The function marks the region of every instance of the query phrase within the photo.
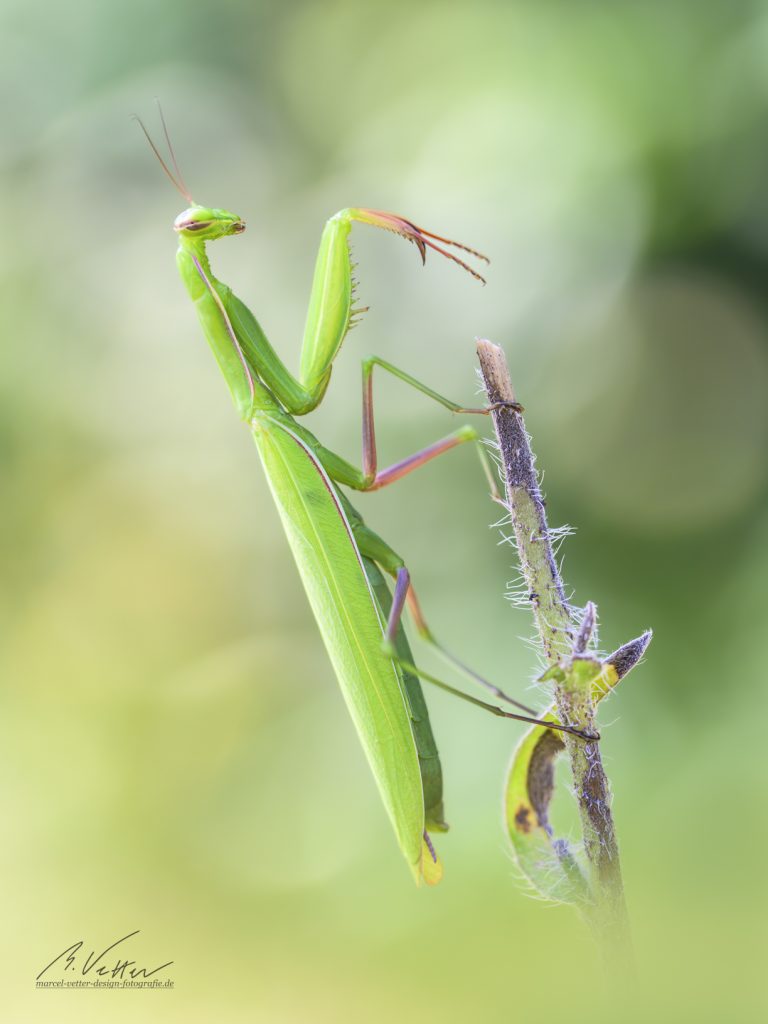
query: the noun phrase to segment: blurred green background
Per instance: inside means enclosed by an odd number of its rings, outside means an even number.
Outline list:
[[[766,792],[764,764],[768,385],[768,6],[757,2],[471,2],[120,3],[3,1],[3,216],[0,395],[2,592],[0,602],[4,1021],[384,1022],[582,1019],[721,1021],[764,1009]],[[521,891],[499,820],[503,777],[520,728],[429,693],[446,775],[449,834],[439,841],[447,876],[437,891],[416,891],[396,847],[302,593],[248,433],[240,427],[176,276],[171,222],[182,207],[128,116],[134,110],[156,125],[153,97],[161,96],[184,171],[197,200],[240,212],[249,231],[212,249],[215,269],[251,305],[286,361],[295,366],[321,224],[346,204],[392,209],[490,253],[487,289],[436,257],[422,270],[412,246],[364,227],[353,231],[362,302],[373,308],[347,342],[325,404],[310,420],[327,445],[359,458],[359,358],[378,352],[460,401],[475,401],[474,336],[504,345],[540,462],[552,523],[579,527],[565,547],[565,574],[578,602],[597,601],[607,650],[654,626],[648,659],[601,714],[642,985],[622,1006],[603,1000],[592,942],[569,909],[542,906]],[[358,507],[409,561],[432,625],[469,663],[529,700],[535,668],[528,617],[503,599],[514,556],[489,526],[495,518],[472,452],[460,450]],[[137,927],[145,960],[173,959],[174,993],[34,992],[33,978],[51,957],[77,938],[100,947]],[[377,384],[381,454],[390,461],[451,429],[451,417],[382,375]],[[573,817],[561,800],[561,829]]]

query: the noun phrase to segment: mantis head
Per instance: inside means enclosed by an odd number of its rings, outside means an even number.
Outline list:
[[[236,215],[226,210],[202,207],[194,202],[180,170],[169,135],[162,109],[158,100],[158,106],[164,134],[173,167],[174,173],[163,158],[140,118],[133,115],[164,172],[174,186],[189,203],[189,207],[176,218],[173,227],[180,236],[188,238],[194,237],[204,241],[212,240],[229,235],[242,233],[245,229],[245,223]]]
[[[207,241],[217,239],[228,235],[239,234],[245,230],[245,223],[236,215],[226,210],[202,207],[194,205],[181,213],[174,222],[174,230],[182,236],[193,237]]]

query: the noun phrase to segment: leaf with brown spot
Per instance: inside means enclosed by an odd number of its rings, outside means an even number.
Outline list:
[[[575,858],[564,841],[555,839],[548,815],[551,801],[554,792],[556,759],[565,748],[559,734],[534,726],[523,736],[514,753],[508,774],[505,798],[507,828],[519,868],[540,895],[556,902],[579,904],[590,898],[588,884]],[[617,650],[606,659],[592,683],[592,697],[596,704],[606,696],[639,660],[650,640],[650,632]],[[565,671],[565,666],[553,665],[543,678],[552,678],[555,673]],[[553,707],[541,716],[545,721],[558,722]]]
[[[530,832],[532,826],[530,818],[531,812],[531,808],[526,804],[521,804],[514,816],[514,824],[516,829],[521,832],[526,833]]]

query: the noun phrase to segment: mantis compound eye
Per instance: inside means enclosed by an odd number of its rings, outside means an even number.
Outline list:
[[[176,223],[174,226],[175,230],[200,231],[204,230],[210,227],[212,223],[211,221],[191,221],[189,222]]]
[[[187,231],[201,231],[211,226],[212,222],[211,217],[200,217],[196,210],[186,210],[177,216],[174,222],[173,227],[176,232]]]

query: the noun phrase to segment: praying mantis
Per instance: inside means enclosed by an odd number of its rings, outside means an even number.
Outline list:
[[[389,485],[449,450],[471,441],[481,450],[478,431],[467,425],[387,468],[378,468],[373,405],[373,373],[376,366],[455,413],[484,415],[497,407],[470,408],[451,401],[377,355],[362,362],[362,465],[359,469],[322,445],[297,419],[317,407],[326,394],[334,362],[357,312],[353,307],[353,283],[348,238],[354,222],[392,231],[416,245],[424,262],[427,248],[444,255],[479,281],[484,280],[467,260],[488,260],[473,249],[423,229],[401,216],[361,207],[343,209],[328,220],[322,234],[312,283],[298,375],[294,376],[277,355],[250,309],[211,270],[206,244],[245,231],[245,222],[227,210],[197,205],[184,182],[160,111],[174,175],[140,120],[139,124],[164,171],[189,205],[175,220],[178,269],[239,415],[250,428],[317,624],[401,849],[417,883],[437,884],[443,869],[428,833],[444,831],[442,769],[418,676],[494,714],[594,738],[580,730],[538,719],[535,711],[519,703],[463,665],[436,642],[424,618],[402,556],[366,525],[341,488],[370,492]],[[457,690],[415,667],[401,617],[407,603],[418,633],[464,673],[525,714],[509,712]],[[394,577],[392,594],[382,574]],[[491,487],[496,487],[485,461]]]

